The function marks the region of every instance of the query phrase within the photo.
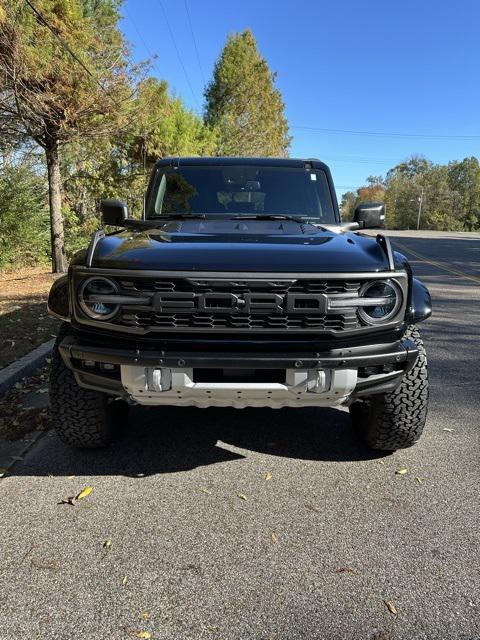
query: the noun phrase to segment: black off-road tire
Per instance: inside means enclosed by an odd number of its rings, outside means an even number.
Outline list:
[[[350,407],[350,414],[353,425],[364,442],[371,448],[376,450],[391,451],[409,447],[416,443],[421,435],[426,421],[429,391],[428,390],[428,379],[427,360],[424,346],[417,328],[413,325],[408,328],[405,336],[415,343],[419,352],[413,367],[406,373],[398,387],[393,392],[369,397],[364,400],[353,403]]]
[[[80,448],[99,448],[108,446],[120,430],[121,423],[124,419],[129,406],[121,401],[113,401],[112,397],[104,393],[79,387],[72,372],[65,364],[58,350],[58,345],[69,332],[69,324],[64,324],[61,329],[56,341],[53,351],[50,376],[50,399],[52,424],[60,439],[66,444]]]

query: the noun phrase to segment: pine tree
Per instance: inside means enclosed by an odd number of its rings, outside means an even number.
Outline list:
[[[237,33],[230,36],[215,66],[213,80],[207,87],[205,93],[206,102],[205,117],[206,124],[217,129],[218,137],[217,155],[244,156],[287,156],[291,139],[288,128],[288,123],[284,113],[284,104],[279,90],[275,88],[276,73],[271,72],[265,59],[260,55],[255,38],[249,29],[241,33]]]

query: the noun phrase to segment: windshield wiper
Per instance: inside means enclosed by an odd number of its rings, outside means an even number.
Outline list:
[[[237,220],[245,219],[250,220],[289,220],[294,221],[298,223],[305,223],[310,224],[314,226],[323,230],[327,230],[325,226],[318,222],[315,222],[315,218],[310,217],[306,216],[297,216],[285,214],[248,214],[244,215],[238,215],[231,218]]]
[[[206,219],[206,214],[194,213],[173,213],[171,214],[164,214],[157,216],[152,216],[146,220],[170,220],[199,219]]]
[[[230,217],[231,219],[238,220],[244,219],[263,220],[291,220],[297,222],[302,222],[304,221],[302,216],[295,216],[284,214],[241,214]]]

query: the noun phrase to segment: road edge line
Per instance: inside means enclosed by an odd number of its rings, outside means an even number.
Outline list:
[[[476,284],[480,284],[480,278],[461,272],[444,265],[441,261],[434,261],[410,248],[399,242],[394,238],[392,241],[394,245],[396,244],[400,250],[411,254],[419,259],[423,262],[430,265],[443,270],[451,274],[456,275],[465,279],[475,282]]]

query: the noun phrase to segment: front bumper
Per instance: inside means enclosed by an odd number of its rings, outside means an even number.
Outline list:
[[[75,336],[67,336],[58,347],[66,365],[73,370],[78,384],[83,387],[131,398],[143,404],[191,404],[199,406],[328,406],[348,403],[360,397],[392,391],[417,358],[418,351],[414,343],[407,339],[389,344],[372,345],[330,350],[325,352],[276,354],[257,352],[239,352],[207,353],[183,350],[155,351],[143,349],[103,347],[86,343]],[[209,372],[223,370],[234,371],[257,371],[257,382],[208,382]],[[284,379],[280,382],[260,382],[263,371],[274,371],[285,370]],[[153,371],[161,371],[155,379],[169,380],[169,386],[163,388],[160,382],[152,384]],[[202,372],[201,379],[207,382],[195,381],[196,372]]]

